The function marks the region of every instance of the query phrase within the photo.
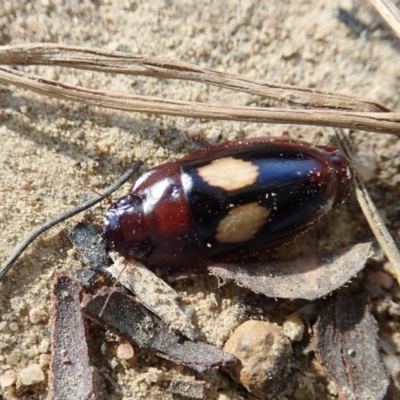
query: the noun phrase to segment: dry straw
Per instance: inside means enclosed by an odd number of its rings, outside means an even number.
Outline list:
[[[273,99],[298,108],[265,108],[185,101],[151,96],[123,95],[111,92],[87,89],[79,86],[67,85],[57,81],[46,79],[6,67],[0,67],[0,81],[28,89],[49,96],[117,110],[197,118],[231,120],[263,123],[294,124],[324,126],[362,130],[400,135],[400,114],[379,103],[370,100],[294,86],[245,79],[237,75],[229,74],[185,63],[171,61],[119,52],[112,52],[81,47],[53,44],[31,44],[18,46],[7,46],[0,49],[0,65],[52,65],[103,72],[145,76],[168,79],[190,80]]]

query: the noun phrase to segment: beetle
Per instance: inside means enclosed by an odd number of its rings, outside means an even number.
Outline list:
[[[110,206],[103,220],[103,235],[109,246],[127,257],[142,259],[147,265],[173,271],[202,266],[216,262],[223,262],[242,259],[266,249],[273,249],[290,242],[311,228],[336,205],[342,203],[351,193],[353,171],[350,163],[335,147],[315,146],[304,141],[285,138],[265,137],[230,142],[193,153],[174,162],[167,162],[144,173],[135,183],[129,193]]]

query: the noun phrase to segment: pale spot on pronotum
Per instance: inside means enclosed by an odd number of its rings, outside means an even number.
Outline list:
[[[227,191],[231,191],[243,188],[254,184],[258,177],[258,166],[249,161],[238,159],[231,157],[227,157],[219,159],[213,161],[209,164],[202,167],[198,168],[197,172],[202,179],[211,186],[219,187]]]
[[[257,233],[266,223],[270,213],[268,209],[255,202],[243,205],[231,209],[226,217],[221,220],[217,228],[215,239],[221,243],[237,243],[252,239]]]

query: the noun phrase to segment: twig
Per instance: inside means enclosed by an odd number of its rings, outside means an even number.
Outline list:
[[[370,0],[374,7],[375,7],[382,17],[392,29],[400,39],[400,12],[394,3],[390,0]]]
[[[103,195],[100,195],[93,198],[70,210],[64,212],[47,221],[33,230],[21,243],[17,245],[12,254],[0,269],[0,279],[4,276],[27,247],[44,232],[56,225],[80,213],[93,206],[104,199],[104,197],[108,196],[118,189],[121,186],[135,173],[142,163],[137,161],[133,166],[128,169],[121,177],[110,186],[103,191]]]
[[[88,89],[82,87],[64,84],[56,81],[46,79],[4,67],[0,67],[0,81],[19,86],[47,96],[80,102],[86,104],[107,108],[135,112],[140,112],[150,114],[180,116],[191,118],[217,119],[264,123],[291,124],[337,127],[400,135],[400,113],[390,112],[365,112],[315,109],[311,110],[300,109],[287,109],[235,106],[185,101],[147,96],[125,95]]]
[[[355,191],[358,202],[368,222],[373,233],[388,259],[392,264],[395,271],[397,280],[400,285],[400,253],[398,248],[380,215],[365,186],[360,177],[356,173],[355,180]],[[343,151],[349,159],[352,159],[352,153],[348,139],[341,130],[335,130],[337,136]]]
[[[192,64],[120,52],[114,52],[77,46],[57,44],[27,44],[21,45],[0,47],[0,64],[7,65],[51,65],[102,72],[144,76],[167,79],[173,79],[194,81],[227,89],[265,97],[296,106],[311,108],[360,111],[365,112],[389,112],[391,109],[377,102],[336,93],[327,92],[303,87],[267,82],[250,80],[240,76],[197,66]]]

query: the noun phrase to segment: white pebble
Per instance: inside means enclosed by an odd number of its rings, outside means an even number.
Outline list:
[[[7,370],[0,378],[0,386],[3,390],[4,389],[10,386],[14,385],[17,380],[17,373],[13,370]]]
[[[282,326],[283,332],[291,341],[301,341],[303,338],[305,330],[305,327],[303,321],[296,315],[290,315],[284,322]]]
[[[19,374],[19,378],[18,380],[21,385],[28,386],[44,381],[45,377],[43,372],[41,368],[38,364],[31,364],[21,370]]]
[[[48,354],[41,354],[39,358],[39,364],[41,368],[45,368],[49,366],[51,360],[51,356]]]
[[[119,345],[117,349],[117,357],[120,359],[128,360],[132,358],[134,355],[134,350],[131,344],[127,342]]]
[[[46,353],[48,352],[50,347],[50,343],[49,340],[45,339],[43,339],[40,344],[39,347],[39,352],[42,353]]]
[[[17,351],[13,351],[13,352],[9,354],[6,358],[6,363],[10,365],[10,366],[14,366],[17,365],[20,360],[21,356],[19,352]]]
[[[36,324],[40,322],[42,319],[42,314],[40,310],[41,309],[36,308],[32,308],[29,313],[29,317],[30,321],[32,324]]]
[[[14,322],[10,322],[9,325],[9,329],[14,332],[18,331],[19,328],[18,323]]]

